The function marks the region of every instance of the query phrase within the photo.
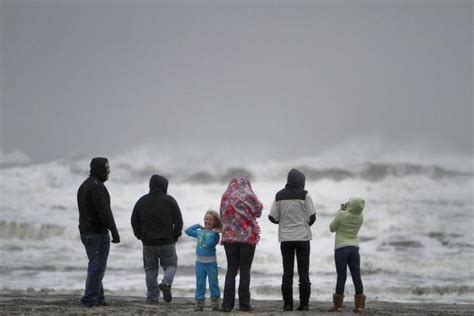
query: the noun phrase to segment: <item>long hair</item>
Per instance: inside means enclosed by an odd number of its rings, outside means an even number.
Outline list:
[[[218,212],[217,212],[213,210],[208,210],[205,215],[205,218],[207,215],[211,215],[214,219],[216,223],[215,227],[214,228],[220,232],[221,232],[222,228],[222,222]]]

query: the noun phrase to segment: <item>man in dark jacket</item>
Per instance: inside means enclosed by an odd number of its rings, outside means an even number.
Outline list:
[[[79,212],[79,227],[82,243],[84,244],[89,261],[88,266],[85,293],[81,300],[81,304],[86,307],[91,307],[95,305],[103,306],[106,305],[102,281],[105,273],[110,247],[110,242],[109,229],[112,235],[112,243],[119,243],[120,239],[111,209],[110,204],[110,196],[107,189],[103,183],[108,180],[110,169],[108,159],[99,157],[91,159],[90,168],[90,175],[81,185],[78,190],[77,197]]]
[[[150,190],[149,194],[145,195],[138,200],[132,213],[131,222],[135,236],[142,241],[143,247],[143,253],[144,267],[146,275],[147,295],[147,302],[153,304],[158,302],[159,292],[158,288],[163,292],[163,297],[166,302],[171,302],[172,298],[171,291],[171,287],[177,267],[177,257],[175,247],[175,243],[181,235],[183,226],[181,211],[175,199],[171,196],[167,194],[168,181],[165,177],[158,175],[153,175],[150,180],[149,186]],[[164,274],[161,284],[158,286],[158,261],[163,268]]]

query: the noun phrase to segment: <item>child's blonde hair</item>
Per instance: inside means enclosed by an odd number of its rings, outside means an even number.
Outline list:
[[[208,215],[211,215],[214,219],[216,223],[216,224],[214,228],[218,230],[219,231],[221,231],[222,227],[222,221],[221,221],[219,213],[213,210],[208,210],[207,212],[206,210],[205,217]]]

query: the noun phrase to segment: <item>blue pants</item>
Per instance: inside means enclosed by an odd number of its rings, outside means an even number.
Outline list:
[[[177,257],[174,243],[169,245],[155,246],[143,246],[143,254],[144,268],[146,276],[147,296],[147,301],[152,302],[157,302],[159,295],[158,280],[159,264],[163,267],[164,274],[162,282],[170,286],[172,285],[177,268]]]
[[[99,234],[81,234],[81,240],[84,245],[89,260],[87,272],[87,276],[84,295],[81,299],[81,304],[84,306],[90,307],[98,303],[104,302],[104,293],[102,281],[105,273],[110,247],[110,237],[107,233],[103,235]]]
[[[204,300],[206,291],[206,278],[208,279],[211,297],[212,298],[220,298],[220,290],[218,282],[218,270],[217,263],[215,262],[204,263],[196,261],[195,265],[196,279],[196,285],[195,300]]]
[[[347,276],[347,265],[351,273],[352,278],[355,288],[355,294],[359,295],[363,294],[363,284],[361,279],[360,268],[360,261],[359,248],[354,246],[344,246],[346,247],[339,248],[335,250],[335,262],[337,274],[336,294],[344,294],[345,283]]]

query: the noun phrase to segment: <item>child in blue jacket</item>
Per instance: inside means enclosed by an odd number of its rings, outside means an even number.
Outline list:
[[[222,228],[222,224],[219,215],[216,211],[210,210],[206,212],[204,219],[204,228],[199,224],[192,225],[185,230],[185,233],[189,236],[197,238],[195,271],[196,275],[196,289],[195,293],[196,305],[195,311],[203,311],[204,307],[206,287],[206,276],[208,279],[211,295],[211,299],[213,310],[219,310],[220,292],[218,280],[218,270],[216,258],[216,249],[215,247],[218,243],[220,238],[219,233]]]

